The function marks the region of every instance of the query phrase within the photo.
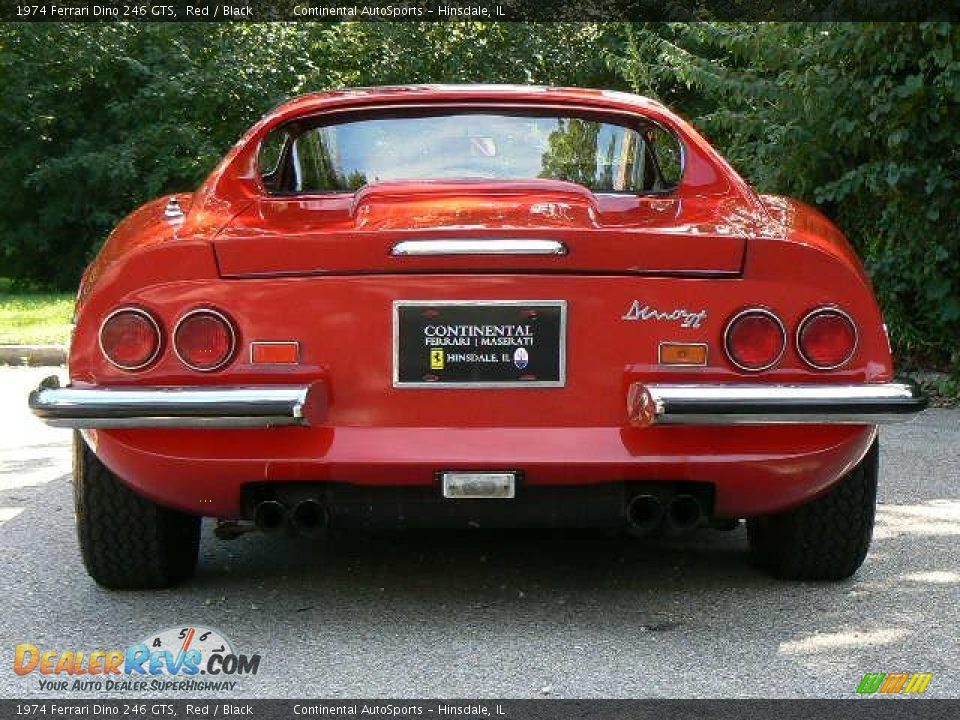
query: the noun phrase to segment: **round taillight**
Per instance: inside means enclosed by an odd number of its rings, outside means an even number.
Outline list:
[[[809,313],[799,324],[797,334],[797,348],[800,355],[808,364],[817,369],[826,370],[838,368],[850,360],[854,353],[857,342],[857,330],[851,318],[845,313],[834,308],[822,308]]]
[[[203,309],[190,312],[179,321],[174,331],[173,343],[175,352],[183,364],[194,370],[205,372],[216,370],[224,366],[232,357],[236,343],[236,334],[231,323],[222,313],[208,309]]]
[[[771,367],[778,362],[784,353],[786,342],[786,333],[783,325],[779,318],[771,312],[761,309],[749,309],[735,315],[727,324],[724,340],[727,354],[731,362],[741,369],[751,371],[760,371]]]
[[[150,364],[159,355],[161,344],[161,333],[157,323],[147,311],[136,308],[121,308],[111,313],[101,325],[99,338],[101,350],[106,358],[115,366],[125,370],[139,370]]]

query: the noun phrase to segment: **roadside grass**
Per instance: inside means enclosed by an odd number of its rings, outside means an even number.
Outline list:
[[[68,342],[74,303],[74,295],[70,293],[8,293],[0,291],[0,345],[64,345]]]

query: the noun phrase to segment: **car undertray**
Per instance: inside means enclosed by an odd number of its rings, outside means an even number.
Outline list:
[[[681,530],[694,529],[713,516],[714,486],[709,483],[677,482],[628,482],[565,486],[525,486],[521,477],[514,498],[451,499],[443,497],[438,480],[436,486],[363,486],[346,483],[251,483],[244,486],[243,508],[244,518],[262,524],[265,507],[269,512],[265,529],[274,529],[288,523],[305,533],[322,528],[426,528],[430,527],[535,528],[577,527],[592,528],[631,525],[642,530],[652,530],[662,525]]]

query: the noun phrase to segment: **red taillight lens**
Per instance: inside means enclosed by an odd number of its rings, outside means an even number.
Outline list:
[[[832,369],[842,366],[853,356],[857,341],[857,332],[853,322],[845,313],[832,309],[821,309],[811,313],[800,323],[797,339],[798,350],[802,358],[810,365],[818,369]]]
[[[765,310],[756,309],[742,312],[737,315],[728,323],[725,335],[725,346],[729,359],[738,367],[745,370],[757,371],[769,368],[779,360],[785,349],[786,335],[783,325],[775,315]]]
[[[145,311],[135,308],[126,308],[115,311],[107,317],[100,329],[100,346],[105,357],[114,365],[124,370],[137,370],[145,367],[151,363],[159,353],[161,340],[159,327],[154,319]]]
[[[188,314],[181,319],[174,332],[174,348],[177,355],[183,363],[192,369],[200,371],[210,371],[218,369],[227,363],[233,355],[236,342],[236,336],[232,325],[228,319],[220,313],[212,310],[198,310]]]

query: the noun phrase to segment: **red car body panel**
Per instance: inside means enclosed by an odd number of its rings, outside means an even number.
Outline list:
[[[893,367],[882,318],[863,268],[841,233],[817,211],[794,200],[756,194],[691,126],[657,103],[618,93],[567,89],[477,87],[386,88],[324,93],[297,99],[276,108],[246,134],[196,193],[176,196],[187,216],[176,225],[162,215],[168,197],[146,204],[119,225],[83,278],[68,371],[75,387],[327,384],[330,403],[321,422],[307,427],[252,429],[121,429],[84,431],[100,458],[129,484],[158,502],[192,512],[226,518],[240,516],[246,482],[343,482],[369,486],[430,486],[440,470],[519,469],[529,485],[583,485],[629,481],[706,482],[715,486],[715,516],[733,518],[774,512],[806,502],[829,487],[862,458],[876,434],[873,425],[788,425],[712,427],[634,427],[628,422],[625,397],[633,382],[881,383],[892,379]],[[366,111],[399,105],[579,108],[613,116],[642,116],[677,133],[685,148],[684,174],[679,188],[665,196],[596,195],[575,184],[555,181],[379,183],[355,193],[271,198],[261,186],[255,163],[261,141],[271,130],[294,118],[318,114]],[[567,381],[563,388],[400,388],[392,386],[392,303],[397,300],[499,300],[564,300],[567,304]],[[766,307],[780,316],[791,335],[811,308],[836,305],[853,318],[860,332],[855,354],[842,368],[828,372],[811,369],[790,346],[777,366],[760,373],[745,373],[727,360],[722,337],[728,318],[746,307]],[[184,366],[169,349],[169,331],[186,311],[211,305],[229,315],[239,332],[239,352],[218,372],[197,373]],[[100,325],[111,310],[130,305],[148,309],[159,321],[168,341],[156,363],[138,373],[119,370],[104,359],[97,342]],[[560,239],[569,250],[562,256],[407,257],[391,255],[391,247],[405,239],[500,238]],[[698,328],[664,321],[630,322],[623,318],[636,299],[654,308],[707,311]],[[287,366],[253,365],[248,347],[252,341],[297,341],[300,363]],[[661,342],[705,343],[709,350],[704,367],[669,367],[658,362]]]

